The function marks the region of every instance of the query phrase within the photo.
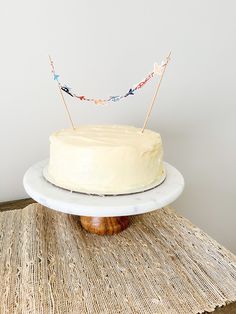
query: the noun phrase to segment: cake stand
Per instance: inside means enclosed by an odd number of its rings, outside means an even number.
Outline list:
[[[43,175],[43,171],[49,160],[43,160],[30,167],[25,174],[23,181],[24,187],[29,196],[39,203],[49,208],[65,213],[80,216],[80,221],[83,228],[90,232],[102,235],[107,234],[115,234],[127,228],[129,223],[129,216],[146,213],[155,210],[159,209],[171,203],[179,197],[183,190],[184,186],[184,181],[183,177],[179,171],[168,163],[164,162],[166,173],[166,178],[163,183],[156,187],[146,191],[127,195],[107,196],[101,196],[84,194],[76,192],[72,192],[58,187],[48,182]]]

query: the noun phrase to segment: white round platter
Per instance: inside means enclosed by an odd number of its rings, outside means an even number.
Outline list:
[[[57,187],[46,180],[43,175],[43,171],[49,160],[44,160],[37,163],[28,169],[24,176],[23,182],[25,190],[29,195],[31,197],[39,203],[49,208],[62,212],[70,214],[82,216],[105,217],[126,216],[140,214],[159,209],[171,203],[179,197],[183,190],[184,186],[184,181],[183,177],[179,171],[168,163],[164,162],[166,173],[166,178],[163,183],[156,187],[147,191],[128,195],[108,196],[100,196],[84,194],[76,192],[71,192],[67,190]]]

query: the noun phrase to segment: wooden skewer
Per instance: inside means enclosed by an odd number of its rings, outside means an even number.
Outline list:
[[[75,127],[69,111],[67,104],[64,97],[63,93],[61,89],[61,85],[59,81],[57,81],[59,90],[62,100],[62,101],[64,105],[69,119],[71,124],[72,128],[75,129]],[[55,70],[53,62],[50,56],[49,54],[49,57],[50,63],[52,70],[52,71],[55,76]]]
[[[154,105],[155,101],[157,97],[160,86],[165,72],[167,66],[170,59],[171,51],[166,58],[166,61],[164,65],[164,68],[161,75],[157,85],[156,88],[154,95],[152,99],[152,101],[148,109],[146,117],[141,131],[143,133],[148,121]]]

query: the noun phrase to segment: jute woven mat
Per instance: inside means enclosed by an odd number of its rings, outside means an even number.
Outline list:
[[[153,313],[201,313],[205,311],[212,311],[217,307],[236,300],[236,257],[183,217],[178,216],[172,209],[166,208],[152,213],[134,217],[129,228],[116,236],[99,236],[88,233],[81,229],[77,217],[56,212],[48,209],[38,204],[32,204],[22,210],[9,211],[0,213],[0,313],[103,313]]]

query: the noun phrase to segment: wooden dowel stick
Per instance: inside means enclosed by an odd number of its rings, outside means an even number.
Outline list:
[[[146,117],[141,131],[143,133],[145,128],[146,128],[147,123],[151,114],[155,101],[157,97],[160,86],[165,72],[167,66],[170,59],[171,51],[166,58],[166,62],[164,66],[164,68],[161,75],[157,85],[156,88],[154,95],[152,99],[152,101],[148,109]]]
[[[64,97],[63,92],[62,92],[60,83],[57,80],[59,90],[62,100],[62,101],[64,105],[69,119],[71,124],[72,128],[75,129],[75,127],[70,114],[67,104]],[[55,75],[55,70],[53,62],[50,56],[49,54],[49,57],[50,63],[52,70],[53,74]]]

